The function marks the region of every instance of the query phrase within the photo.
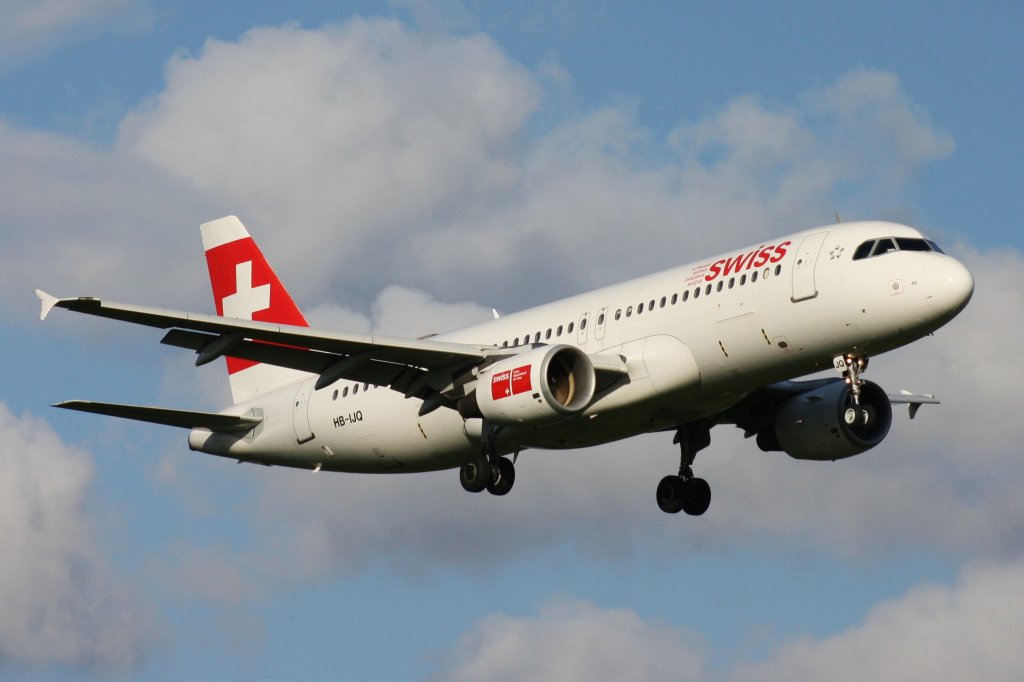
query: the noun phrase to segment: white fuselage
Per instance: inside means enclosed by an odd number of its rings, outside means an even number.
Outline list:
[[[582,413],[552,425],[503,428],[497,445],[503,453],[528,448],[575,448],[604,443],[718,414],[760,386],[830,367],[834,356],[850,353],[874,355],[906,344],[943,326],[967,303],[973,284],[969,272],[955,259],[936,251],[900,251],[854,260],[852,255],[864,241],[886,237],[924,239],[916,229],[888,222],[864,222],[837,225],[806,231],[572,297],[439,336],[437,340],[512,347],[539,344],[570,344],[591,355],[618,355],[625,359],[629,379],[600,394]],[[257,413],[265,421],[243,438],[196,429],[188,440],[194,449],[247,461],[341,471],[410,472],[457,467],[481,443],[466,431],[465,420],[453,409],[440,409],[418,417],[421,402],[391,390],[342,380],[320,391],[312,390],[315,376],[232,407],[230,414]]]

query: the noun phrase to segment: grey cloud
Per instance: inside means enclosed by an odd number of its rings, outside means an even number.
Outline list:
[[[0,532],[4,545],[4,560],[0,564],[0,661],[36,664],[56,664],[124,673],[133,669],[153,643],[156,632],[152,611],[123,576],[119,576],[103,555],[85,505],[92,472],[89,456],[64,444],[43,420],[29,416],[16,417],[0,402]]]

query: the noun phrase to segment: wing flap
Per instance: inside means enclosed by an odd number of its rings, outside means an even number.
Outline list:
[[[78,400],[72,400],[54,404],[55,407],[164,425],[186,428],[205,428],[214,431],[237,433],[249,431],[264,420],[260,417],[223,414],[124,404],[108,403]]]

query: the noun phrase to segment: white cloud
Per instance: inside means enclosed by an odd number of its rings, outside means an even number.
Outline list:
[[[130,585],[111,567],[98,546],[94,526],[87,513],[86,497],[92,472],[89,456],[64,444],[43,420],[29,416],[16,417],[0,402],[0,535],[3,539],[4,559],[0,564],[0,661],[42,664],[49,663],[124,672],[133,669],[152,642],[155,632],[151,613]]]
[[[565,600],[548,602],[536,615],[519,617],[496,614],[484,618],[451,649],[436,679],[522,679],[537,680],[590,679],[690,679],[753,682],[761,680],[837,680],[892,679],[911,680],[957,679],[1017,680],[1024,661],[1018,635],[1024,625],[1024,612],[1015,598],[1024,588],[1024,562],[1015,562],[973,565],[964,569],[954,586],[919,585],[901,597],[875,605],[860,623],[832,637],[789,639],[762,661],[724,658],[725,670],[715,671],[709,665],[711,650],[699,637],[668,625],[648,620],[627,609],[605,609],[590,603]]]
[[[454,682],[462,680],[630,680],[701,679],[704,666],[704,654],[694,636],[684,634],[666,625],[646,621],[629,609],[602,609],[590,603],[569,600],[548,602],[535,617],[514,618],[502,615],[493,615],[480,622],[474,631],[465,635],[452,654],[448,668],[435,678]]]
[[[947,136],[931,127],[890,74],[861,71],[785,106],[772,106],[753,96],[738,97],[701,121],[681,123],[668,140],[677,158],[649,153],[665,144],[643,128],[628,105],[581,112],[541,129],[529,125],[541,107],[545,78],[512,61],[486,36],[457,37],[419,33],[390,21],[354,19],[340,26],[307,31],[294,26],[252,29],[236,42],[210,40],[199,55],[171,60],[165,90],[124,119],[114,150],[97,150],[68,139],[0,125],[0,178],[11,199],[0,206],[0,227],[9,237],[0,276],[12,291],[44,286],[123,299],[123,292],[167,306],[209,305],[195,225],[227,212],[240,214],[297,297],[308,308],[339,304],[361,315],[390,284],[421,290],[440,300],[463,300],[470,290],[476,303],[509,311],[679,263],[694,254],[726,249],[782,230],[824,222],[849,194],[863,213],[890,210],[911,170],[944,153]],[[848,139],[849,120],[857,121],[862,135],[918,140],[904,145],[880,144],[869,169],[863,162],[864,142]]]
[[[199,55],[171,60],[164,91],[124,120],[116,148],[104,152],[67,139],[0,126],[0,182],[14,200],[0,203],[0,224],[8,241],[0,257],[0,281],[8,290],[28,292],[41,284],[63,291],[208,310],[210,301],[194,224],[220,213],[239,212],[314,322],[354,331],[417,335],[487,318],[491,304],[507,311],[679,262],[784,230],[826,221],[841,197],[856,197],[863,212],[889,210],[920,166],[949,152],[952,143],[918,110],[892,74],[860,70],[784,106],[743,95],[699,121],[680,123],[668,142],[676,157],[652,163],[650,149],[662,145],[625,106],[581,112],[539,132],[528,125],[542,103],[538,78],[511,60],[486,36],[456,37],[415,32],[395,22],[356,19],[339,26],[307,31],[294,26],[253,29],[236,42],[210,40]],[[716,430],[714,446],[697,461],[714,486],[713,510],[700,521],[663,517],[652,504],[654,484],[677,460],[668,438],[642,438],[583,453],[527,453],[513,500],[487,501],[462,495],[453,473],[387,480],[325,476],[308,492],[305,475],[277,471],[260,484],[266,519],[303,521],[315,570],[359,563],[376,554],[421,552],[443,561],[473,555],[472,531],[460,537],[434,519],[461,516],[485,503],[513,505],[531,518],[530,525],[498,521],[522,545],[570,535],[596,547],[660,535],[672,542],[720,543],[767,536],[857,553],[908,539],[954,552],[991,551],[1013,535],[1020,513],[1002,478],[969,467],[959,451],[933,453],[944,437],[970,432],[942,407],[909,426],[898,424],[890,442],[864,457],[834,465],[794,462]],[[935,376],[932,360],[950,368],[935,385],[908,380],[908,388],[983,396],[961,412],[976,432],[986,423],[980,405],[1004,415],[1013,396],[959,383],[970,373],[956,347],[967,337],[997,372],[1008,351],[969,335],[960,319],[914,355],[918,378]],[[977,330],[1005,323],[999,308],[979,303],[988,284],[979,279]],[[173,367],[164,392],[185,396],[192,388],[185,360]],[[986,450],[997,472],[1010,465],[1013,448]],[[941,518],[954,509],[964,531],[951,534]],[[896,388],[880,371],[886,361],[876,360],[871,377]],[[1010,256],[1000,276],[1012,277],[1021,264]]]
[[[76,35],[98,32],[102,29],[138,27],[149,22],[148,13],[134,0],[3,0],[0,4],[0,14],[5,18],[0,24],[0,65],[9,64],[29,54],[41,51],[62,41],[73,39]]]
[[[1004,564],[979,564],[966,568],[954,586],[927,585],[919,586],[900,598],[874,606],[860,625],[833,637],[791,641],[780,648],[768,661],[740,666],[731,678],[737,681],[830,679],[838,682],[870,679],[931,680],[940,679],[960,680],[979,679],[998,681],[1018,680],[1024,665],[1024,652],[1019,645],[1019,634],[1024,626],[1024,613],[1016,597],[1024,588],[1024,563],[1017,561]]]

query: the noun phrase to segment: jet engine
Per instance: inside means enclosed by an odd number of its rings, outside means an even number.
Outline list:
[[[880,443],[888,433],[892,419],[891,405],[886,394],[876,383],[863,382],[859,403],[855,405],[849,385],[841,380],[826,386],[800,394],[783,403],[775,415],[774,432],[779,447],[793,458],[820,461],[841,459],[862,453]]]
[[[593,400],[596,384],[595,370],[588,356],[577,348],[565,344],[538,348],[500,361],[480,371],[476,391],[460,404],[459,410],[464,417],[481,416],[497,425],[541,425],[554,422],[580,412]]]

